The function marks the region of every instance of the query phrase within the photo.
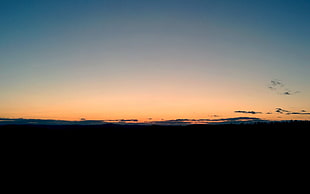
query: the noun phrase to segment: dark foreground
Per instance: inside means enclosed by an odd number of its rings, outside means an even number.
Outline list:
[[[310,128],[310,121],[292,121],[288,122],[261,123],[251,124],[236,124],[214,125],[199,125],[177,126],[164,126],[154,125],[150,126],[134,125],[118,125],[114,124],[96,125],[10,125],[0,126],[0,138],[1,142],[18,143],[30,143],[34,142],[44,144],[78,143],[87,144],[126,144],[128,145],[138,143],[144,144],[178,143],[204,144],[207,143],[225,143],[229,142],[233,143],[244,142],[251,143],[255,142],[260,144],[267,143],[271,141],[296,142],[300,139],[308,138],[307,132]]]
[[[267,168],[277,169],[276,173],[283,177],[292,161],[298,163],[295,167],[306,161],[308,155],[310,122],[286,122],[281,123],[240,124],[236,125],[201,125],[179,126],[147,126],[113,125],[88,126],[76,125],[57,126],[53,125],[12,125],[0,126],[0,137],[2,158],[12,163],[17,167],[30,161],[35,164],[43,164],[47,161],[52,164],[46,167],[51,168],[56,164],[67,167],[72,167],[78,162],[79,166],[74,166],[74,171],[79,172],[80,167],[85,166],[83,161],[88,161],[86,167],[91,168],[97,162],[96,172],[98,164],[106,169],[130,169],[134,172],[137,168],[153,169],[160,172],[161,166],[166,166],[182,174],[185,168],[195,169],[194,172],[199,172],[203,169],[219,171],[234,170],[233,175],[239,174],[240,168],[251,170],[256,169],[255,173],[265,173]],[[222,176],[219,172],[216,176]]]

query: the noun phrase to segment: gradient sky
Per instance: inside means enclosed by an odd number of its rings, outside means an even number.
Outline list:
[[[274,111],[278,108],[300,113],[310,112],[310,0],[304,0],[0,0],[0,118],[32,118],[77,120],[81,118],[94,119],[146,119],[211,118],[213,114],[222,117],[253,116],[253,114],[236,113],[233,111],[257,111],[256,117],[267,119],[310,119],[310,114],[281,114]],[[280,85],[270,85],[276,89],[268,88],[273,80],[280,80]],[[284,95],[284,91],[289,91],[290,95]]]

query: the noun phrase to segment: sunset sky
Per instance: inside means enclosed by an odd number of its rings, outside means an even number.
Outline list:
[[[310,120],[310,0],[305,0],[0,0],[0,118],[60,119],[64,120],[97,119],[137,119],[143,121],[169,119],[203,119],[246,117],[254,117],[270,120],[288,120],[293,119]]]

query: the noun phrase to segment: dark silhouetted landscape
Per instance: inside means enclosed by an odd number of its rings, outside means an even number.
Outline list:
[[[109,146],[127,146],[136,144],[140,149],[147,145],[159,146],[162,144],[175,144],[175,146],[185,145],[207,145],[211,146],[218,145],[222,143],[226,145],[230,143],[235,144],[242,142],[243,146],[247,144],[262,146],[269,142],[279,143],[279,141],[285,143],[295,142],[306,143],[307,137],[303,135],[310,129],[310,121],[283,121],[281,122],[273,122],[242,124],[222,124],[218,125],[202,124],[181,126],[181,125],[170,126],[166,125],[128,125],[114,124],[92,125],[4,125],[0,126],[0,131],[1,143],[5,142],[11,145],[17,144],[22,145],[34,144],[39,147],[43,145],[55,146],[63,144],[75,144]]]

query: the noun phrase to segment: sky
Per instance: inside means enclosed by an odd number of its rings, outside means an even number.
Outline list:
[[[83,118],[89,120],[130,119],[159,121],[178,119],[214,119],[252,117],[269,120],[310,120],[310,37],[310,1],[306,0],[0,0],[0,118],[10,118],[79,120]]]

